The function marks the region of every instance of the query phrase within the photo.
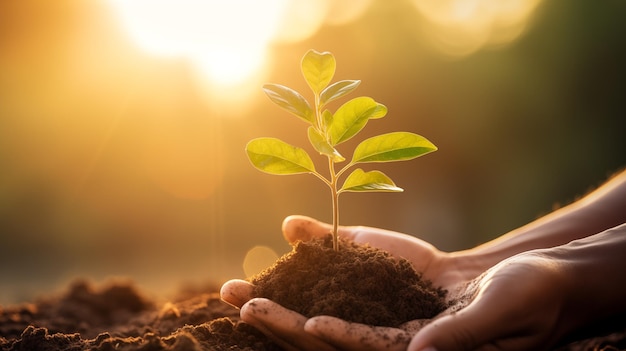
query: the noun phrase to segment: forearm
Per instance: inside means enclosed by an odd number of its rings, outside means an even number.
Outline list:
[[[574,203],[562,208],[524,226],[514,230],[494,240],[469,250],[452,253],[451,256],[464,264],[475,267],[479,271],[489,268],[504,259],[519,253],[535,249],[555,247],[582,238],[598,233],[626,222],[626,172],[622,172],[601,187]]]
[[[623,321],[626,314],[626,268],[626,223],[599,234],[575,241],[560,247],[551,254],[557,261],[562,263],[560,269],[563,273],[564,279],[567,285],[561,290],[568,293],[562,307],[561,324],[567,328],[564,332],[574,333],[579,329],[592,325],[597,328],[602,328],[605,323],[610,323],[617,319]]]

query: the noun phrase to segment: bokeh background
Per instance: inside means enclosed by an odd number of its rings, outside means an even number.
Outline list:
[[[372,121],[356,139],[402,129],[424,135],[440,148],[437,152],[409,162],[376,165],[406,190],[401,194],[346,194],[341,197],[341,224],[378,226],[419,236],[443,250],[465,249],[500,235],[577,198],[626,165],[626,20],[625,1],[405,0],[307,0],[237,1],[9,0],[0,2],[0,304],[16,303],[56,291],[78,276],[98,281],[113,277],[128,277],[155,294],[167,294],[185,282],[217,282],[245,276],[242,265],[248,251],[259,244],[281,255],[289,250],[280,233],[281,220],[289,214],[305,214],[330,222],[330,196],[321,181],[306,175],[278,177],[260,173],[250,165],[243,150],[248,139],[269,135],[308,148],[304,123],[275,106],[261,92],[265,81],[287,85],[311,97],[299,70],[299,60],[308,49],[333,52],[338,64],[335,79],[362,79],[361,87],[351,96],[368,95],[389,107],[385,119]],[[346,143],[342,153],[349,155],[355,143]]]

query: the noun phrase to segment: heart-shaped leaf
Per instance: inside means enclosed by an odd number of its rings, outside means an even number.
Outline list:
[[[277,84],[265,84],[262,89],[270,99],[279,106],[310,124],[315,124],[315,114],[307,100],[296,91],[288,87]]]
[[[304,149],[294,146],[275,138],[258,138],[250,141],[246,146],[246,152],[252,164],[259,170],[272,174],[279,175],[283,175],[315,172],[315,168],[313,162],[310,157]]]
[[[352,163],[379,162],[387,162],[394,161],[409,160],[437,150],[437,147],[425,138],[417,134],[406,132],[394,132],[373,137],[365,140],[358,145],[353,154]]]
[[[320,154],[325,155],[333,160],[335,163],[344,161],[345,159],[338,151],[329,144],[324,136],[315,128],[311,126],[308,129],[308,137],[311,144]]]
[[[312,89],[315,94],[319,94],[322,90],[328,86],[334,75],[336,67],[336,62],[334,56],[328,52],[321,53],[314,50],[309,50],[302,59],[301,65],[301,69],[305,79],[310,88]]]
[[[320,95],[320,106],[323,106],[330,102],[340,98],[346,95],[356,89],[360,84],[360,80],[344,80],[333,83],[322,91]]]
[[[369,119],[383,118],[387,112],[387,108],[383,105],[378,103],[369,97],[357,97],[347,102],[337,109],[328,130],[329,132],[331,144],[336,145],[350,139],[360,131],[366,124]]]
[[[402,188],[397,187],[391,179],[383,173],[379,171],[372,171],[366,172],[361,169],[356,169],[347,177],[340,191],[343,192],[403,192]]]

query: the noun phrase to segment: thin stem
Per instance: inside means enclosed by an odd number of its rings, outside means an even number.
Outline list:
[[[338,229],[339,213],[337,183],[338,178],[338,174],[335,173],[334,162],[331,157],[328,157],[330,177],[330,181],[317,173],[313,173],[328,185],[331,191],[332,203],[332,215],[333,221],[332,230],[333,248],[335,251],[339,251],[338,244]],[[321,131],[326,135],[326,127],[322,114],[322,107],[320,104],[320,97],[317,91],[314,95],[317,127]]]
[[[337,180],[338,178],[334,170],[334,164],[333,160],[329,158],[329,166],[331,178],[331,193],[332,199],[333,221],[332,237],[333,239],[333,248],[335,251],[339,251],[338,244],[338,232],[339,210],[338,201]]]
[[[336,174],[337,179],[339,177],[346,171],[351,167],[355,165],[357,163],[350,162],[345,166],[338,172]]]

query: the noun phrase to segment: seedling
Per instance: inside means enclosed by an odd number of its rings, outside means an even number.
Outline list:
[[[333,113],[324,107],[331,102],[343,97],[356,89],[360,85],[360,80],[343,80],[330,84],[336,70],[336,61],[332,53],[309,50],[304,56],[301,62],[301,69],[307,83],[314,95],[314,103],[313,107],[299,92],[285,86],[276,84],[266,84],[262,88],[270,100],[308,124],[308,139],[313,148],[328,159],[329,176],[327,177],[318,172],[310,156],[304,149],[289,144],[279,139],[266,137],[253,139],[246,145],[246,151],[251,163],[258,169],[269,174],[282,175],[308,173],[313,174],[331,189],[333,217],[332,230],[333,248],[338,251],[339,194],[346,192],[403,192],[388,176],[378,170],[366,171],[360,168],[354,169],[339,187],[339,179],[347,171],[356,165],[364,163],[376,163],[409,160],[437,150],[436,146],[422,136],[408,132],[393,132],[372,137],[360,142],[354,150],[350,161],[337,171],[336,166],[346,160],[335,147],[350,139],[362,130],[370,119],[379,119],[387,115],[387,107],[366,96],[358,97],[348,101],[342,105]]]

